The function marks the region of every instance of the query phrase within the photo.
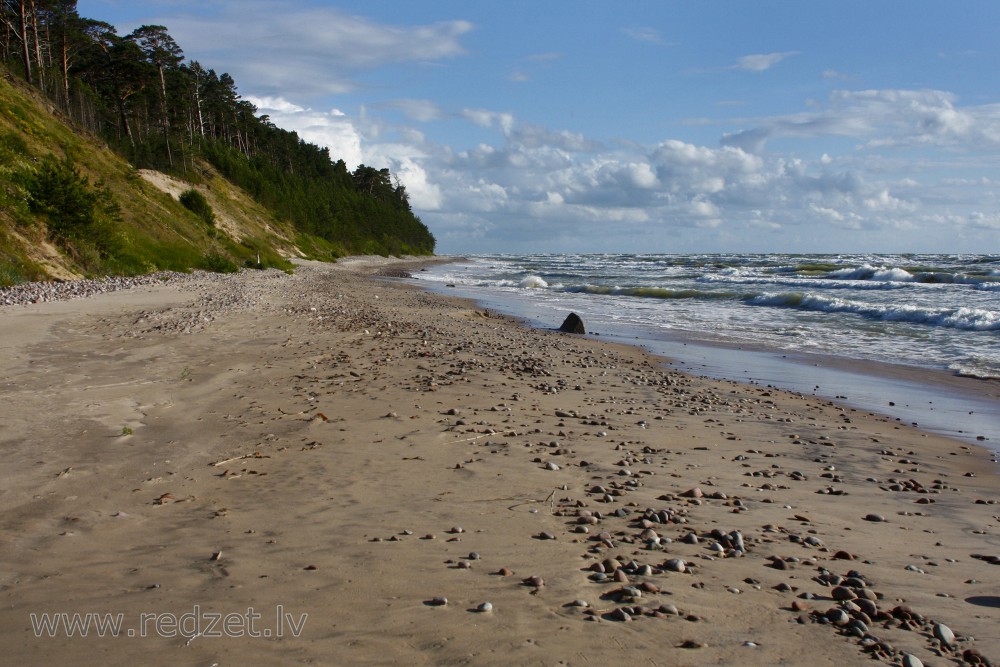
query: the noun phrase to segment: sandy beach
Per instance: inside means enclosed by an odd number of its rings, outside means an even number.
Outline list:
[[[563,333],[532,329],[464,301],[427,293],[391,277],[399,267],[370,260],[331,265],[302,263],[293,276],[274,271],[198,277],[69,301],[0,307],[0,476],[0,651],[6,664],[150,665],[335,664],[701,665],[996,664],[1000,661],[1000,479],[986,449],[909,428],[897,420],[813,397],[683,375],[641,350]]]

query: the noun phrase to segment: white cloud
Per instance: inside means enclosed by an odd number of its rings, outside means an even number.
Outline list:
[[[915,205],[893,196],[889,193],[888,189],[880,189],[874,196],[868,197],[863,200],[864,207],[872,211],[912,211],[916,209]]]
[[[828,79],[836,80],[849,81],[853,79],[850,75],[843,73],[833,69],[826,69],[822,74],[823,78]]]
[[[393,102],[388,105],[401,111],[404,115],[413,120],[421,122],[428,122],[440,119],[442,116],[442,112],[438,105],[429,100],[407,99],[401,99]]]
[[[640,140],[633,136],[616,139],[581,130],[591,119],[581,111],[562,109],[567,127],[556,127],[526,116],[518,92],[508,97],[511,111],[479,108],[502,91],[458,87],[467,97],[444,101],[449,88],[438,83],[397,93],[374,88],[368,109],[342,99],[319,103],[319,95],[357,90],[365,74],[378,72],[367,81],[392,86],[397,79],[383,68],[440,66],[467,53],[463,43],[476,27],[464,20],[393,25],[355,16],[324,3],[301,0],[210,0],[211,12],[143,21],[166,24],[188,55],[221,72],[230,71],[240,85],[254,84],[250,100],[277,125],[297,132],[303,139],[325,146],[352,169],[361,163],[390,168],[407,188],[414,208],[439,238],[441,252],[505,250],[671,250],[712,248],[737,238],[759,249],[789,249],[789,239],[802,238],[802,250],[874,248],[873,240],[894,251],[907,224],[917,232],[904,237],[925,249],[951,248],[955,238],[967,239],[969,249],[997,247],[1000,224],[1000,178],[995,157],[1000,145],[1000,104],[964,104],[949,91],[889,89],[833,91],[826,100],[808,100],[790,113],[671,123],[670,104],[646,110],[664,134]],[[542,51],[508,63],[488,63],[521,83],[565,56],[557,51]],[[798,50],[743,55],[728,70],[763,73],[798,55]],[[729,101],[721,90],[710,91],[700,103],[755,110],[764,101],[749,88]],[[663,45],[661,33],[647,26],[622,27],[620,38]],[[594,110],[610,117],[615,111],[595,85]],[[815,76],[837,83],[846,88],[851,78],[832,68]],[[194,0],[149,1],[151,6],[186,7]],[[558,105],[547,98],[537,107],[557,118]],[[660,88],[684,84],[664,70]],[[560,48],[555,40],[536,48]]]
[[[960,107],[954,94],[935,90],[887,90],[833,91],[827,104],[814,111],[768,118],[730,121],[737,123],[754,123],[754,127],[723,135],[723,143],[753,152],[761,152],[768,141],[778,138],[814,139],[834,136],[855,138],[868,148],[936,146],[972,150],[995,149],[1000,147],[1000,104]]]
[[[789,51],[785,52],[776,52],[764,54],[754,54],[741,57],[733,67],[735,69],[758,72],[764,71],[773,67],[782,61],[792,56],[798,55],[799,51]]]
[[[650,27],[622,27],[621,32],[630,38],[637,41],[661,45],[666,43],[661,34],[657,29]]]
[[[512,122],[506,126],[505,133],[511,142],[524,147],[540,147],[557,148],[564,151],[575,152],[593,151],[598,148],[598,144],[587,140],[582,134],[565,131],[553,131],[535,124],[522,124],[515,128]]]
[[[983,229],[992,230],[1000,230],[1000,213],[994,212],[988,213],[984,213],[980,211],[975,211],[969,215],[968,222],[971,226]]]
[[[465,109],[460,112],[461,116],[474,123],[479,126],[489,128],[496,127],[500,128],[505,135],[510,133],[514,125],[515,120],[513,115],[509,113],[502,113],[481,109]]]
[[[402,158],[395,166],[393,170],[394,174],[405,186],[410,199],[411,206],[421,211],[436,211],[442,209],[443,196],[439,186],[430,182],[426,170],[418,162],[411,158]]]
[[[306,141],[330,148],[333,159],[343,159],[351,171],[364,161],[362,146],[362,134],[354,122],[338,109],[322,112],[300,106],[279,97],[257,97],[249,96],[245,99],[256,106],[261,114],[267,114],[274,124],[285,129],[297,132],[300,137]]]
[[[283,95],[292,90],[301,96],[346,92],[357,87],[352,77],[358,73],[392,65],[437,61],[465,54],[460,39],[475,28],[469,21],[455,20],[419,25],[390,25],[377,23],[333,7],[315,6],[271,0],[242,0],[215,3],[218,12],[213,20],[182,13],[159,21],[168,25],[172,36],[183,46],[189,58],[202,59],[214,69],[231,73],[238,82],[253,82],[256,92]]]

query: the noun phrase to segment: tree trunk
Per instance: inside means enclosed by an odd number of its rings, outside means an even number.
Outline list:
[[[60,44],[61,68],[63,83],[63,90],[65,101],[65,107],[67,113],[71,113],[70,86],[68,73],[69,63],[69,41],[67,33],[68,30],[64,16],[60,38],[61,42]]]
[[[20,36],[22,44],[22,59],[25,70],[25,78],[29,84],[33,84],[31,52],[28,36],[28,4],[27,0],[20,0],[19,7]]]
[[[205,134],[204,123],[202,111],[202,102],[200,92],[196,83],[195,91],[196,107],[198,128],[201,137],[204,138]]]
[[[118,101],[118,105],[121,124],[122,124],[122,128],[125,132],[130,142],[130,144],[134,149],[135,143],[131,127],[128,120],[125,105],[125,98],[120,98]]]
[[[158,68],[161,85],[161,93],[163,122],[163,131],[168,159],[168,163],[171,168],[173,167],[172,155],[171,151],[169,135],[169,118],[167,104],[164,69],[162,64],[158,64]]]
[[[34,43],[35,60],[37,65],[38,83],[43,93],[46,93],[45,84],[45,65],[42,55],[41,41],[38,30],[38,14],[34,4],[34,0],[31,0],[31,30]]]

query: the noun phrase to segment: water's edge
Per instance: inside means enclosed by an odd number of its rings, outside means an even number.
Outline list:
[[[602,323],[590,335],[614,342],[636,346],[664,358],[668,367],[694,375],[778,388],[832,400],[843,405],[889,416],[905,424],[987,448],[1000,460],[1000,383],[956,376],[948,373],[882,363],[862,363],[816,354],[791,354],[760,349],[736,348],[668,337],[662,330],[616,330],[613,325]],[[555,329],[562,323],[551,321],[552,311],[531,308],[529,303],[510,297],[485,293],[468,286],[449,286],[431,281],[420,281],[418,275],[412,282],[431,292],[469,299],[482,307],[519,318],[535,328]]]

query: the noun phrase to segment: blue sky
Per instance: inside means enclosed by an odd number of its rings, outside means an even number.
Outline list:
[[[406,184],[414,208],[438,239],[438,253],[526,252],[1000,252],[1000,1],[784,1],[554,0],[457,1],[181,0],[79,0],[80,15],[113,23],[122,35],[143,24],[164,24],[190,60],[233,76],[241,94],[275,122],[355,165],[389,167]]]

